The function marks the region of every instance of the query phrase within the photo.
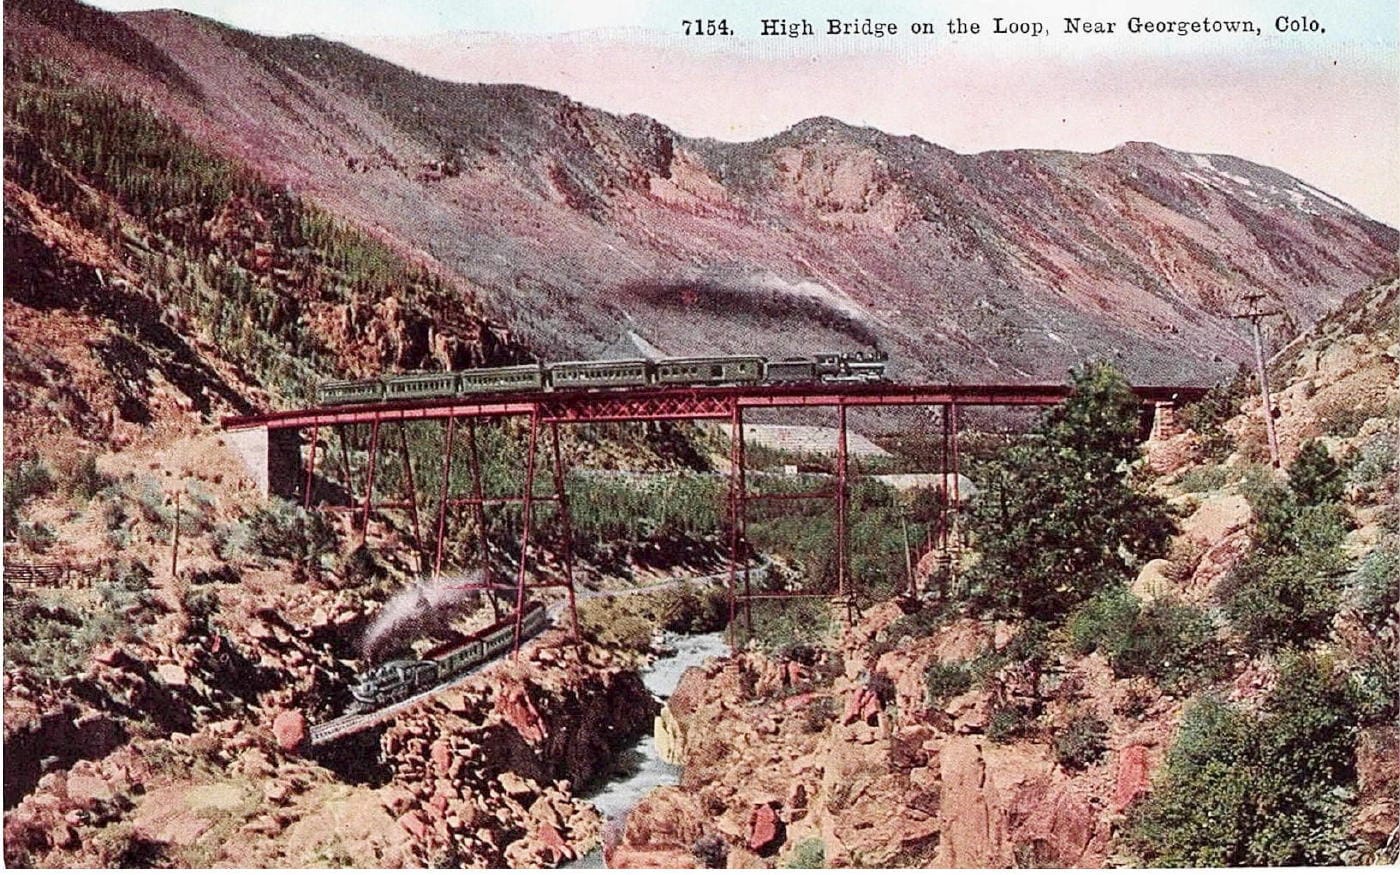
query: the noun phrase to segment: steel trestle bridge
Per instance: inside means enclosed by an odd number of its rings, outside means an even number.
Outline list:
[[[942,411],[942,478],[939,546],[948,550],[949,516],[958,507],[958,408],[973,406],[1043,407],[1061,403],[1072,391],[1065,384],[1017,384],[913,385],[851,382],[792,385],[749,385],[496,393],[324,407],[224,418],[221,425],[232,434],[262,433],[268,448],[281,447],[285,473],[276,491],[298,498],[304,506],[350,513],[364,543],[373,512],[392,509],[407,511],[418,556],[423,556],[423,516],[431,511],[435,535],[431,571],[440,576],[450,508],[471,508],[479,558],[485,558],[486,508],[497,504],[521,505],[520,551],[515,584],[515,623],[517,651],[528,589],[563,588],[567,592],[571,626],[577,637],[572,532],[559,434],[561,426],[613,422],[702,420],[728,423],[730,432],[730,473],[726,499],[729,557],[726,577],[731,631],[740,605],[751,623],[750,603],[759,598],[824,597],[845,605],[848,621],[855,610],[848,558],[849,475],[846,418],[850,408],[937,407]],[[834,502],[837,591],[752,592],[746,550],[747,507],[751,502],[822,499]],[[746,481],[744,425],[746,411],[780,408],[828,408],[837,411],[835,476],[829,489],[789,494],[749,494]],[[477,432],[479,422],[523,417],[528,422],[523,482],[517,494],[487,496],[484,491]],[[558,508],[564,574],[561,580],[527,580],[535,502],[551,502]],[[442,447],[438,494],[436,509],[419,506],[420,476],[412,470],[407,425],[426,421],[440,424]],[[1169,428],[1174,407],[1204,396],[1205,387],[1141,386],[1132,389],[1151,416],[1154,435]],[[337,464],[349,499],[343,506],[316,499],[317,469],[320,464]],[[381,456],[397,452],[400,462],[402,496],[376,496],[376,472]],[[450,482],[459,442],[466,444],[470,493],[451,495]],[[547,430],[550,491],[536,494],[541,465],[541,436]],[[323,431],[339,436],[340,459],[331,461],[321,452]],[[363,471],[352,465],[350,448],[358,442],[363,445]],[[487,582],[471,588],[494,589],[500,586]]]

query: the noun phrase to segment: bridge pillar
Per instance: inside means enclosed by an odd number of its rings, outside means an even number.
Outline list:
[[[1149,440],[1164,440],[1174,436],[1180,432],[1176,420],[1176,405],[1174,401],[1159,401],[1154,403],[1152,414],[1152,422],[1149,435]]]
[[[303,470],[301,455],[301,437],[298,429],[270,429],[264,425],[249,428],[233,429],[226,432],[225,443],[241,461],[252,478],[259,493],[265,497],[275,495],[293,500],[300,498]]]

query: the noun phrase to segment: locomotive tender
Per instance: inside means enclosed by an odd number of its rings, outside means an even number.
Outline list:
[[[755,355],[559,362],[380,377],[375,379],[325,382],[317,386],[317,404],[324,406],[507,392],[567,390],[680,385],[732,385],[828,382],[870,382],[884,379],[888,359],[883,353],[858,351],[853,353],[824,353],[809,357],[770,359]]]
[[[367,713],[396,703],[461,675],[509,649],[514,641],[514,619],[509,617],[487,628],[479,635],[464,643],[455,642],[429,650],[419,660],[397,659],[378,665],[357,675],[349,690],[354,700],[349,713]],[[549,621],[543,604],[535,603],[528,607],[522,622],[522,640],[532,637],[544,629]]]

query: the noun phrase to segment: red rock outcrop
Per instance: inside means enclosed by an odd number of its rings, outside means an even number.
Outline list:
[[[274,719],[272,725],[272,732],[280,748],[288,752],[295,752],[307,741],[308,729],[305,718],[299,711],[289,710],[279,713]]]
[[[423,860],[444,853],[467,866],[539,867],[574,859],[597,844],[602,823],[595,809],[574,797],[572,789],[606,769],[619,749],[650,726],[656,709],[639,676],[590,645],[567,644],[559,634],[546,634],[522,655],[520,663],[504,662],[398,717],[379,741],[383,759],[393,771],[393,784],[408,794],[396,803],[405,809],[399,816]]]
[[[889,677],[896,692],[883,704],[869,683],[869,645],[885,637],[881,630],[901,614],[880,604],[846,636],[845,670],[834,676],[813,671],[813,690],[796,696],[783,691],[790,673],[785,663],[748,652],[686,672],[665,712],[669,742],[684,766],[679,786],[650,794],[631,816],[612,859],[678,865],[694,856],[693,841],[703,832],[725,843],[732,862],[763,866],[786,860],[805,839],[820,838],[827,865],[978,867],[1105,865],[1115,817],[1129,801],[1147,790],[1151,764],[1159,758],[1180,708],[1164,706],[1127,718],[1135,682],[1116,680],[1101,656],[1091,656],[1041,675],[1014,663],[998,670],[988,682],[993,692],[976,690],[931,709],[925,699],[923,672],[932,661],[961,662],[1009,641],[1016,629],[1002,624],[957,620],[930,636],[909,639],[880,654],[874,670]],[[1008,704],[1043,708],[1045,726],[1063,725],[1073,715],[1092,710],[1109,723],[1109,751],[1086,769],[1071,772],[1057,764],[1048,739],[1032,737],[992,741],[986,737],[990,711]],[[710,813],[682,835],[660,823],[698,812]]]

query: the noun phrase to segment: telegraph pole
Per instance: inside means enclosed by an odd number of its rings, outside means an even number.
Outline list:
[[[1261,321],[1264,317],[1282,315],[1280,310],[1260,310],[1260,303],[1263,297],[1262,292],[1250,292],[1242,296],[1248,308],[1245,312],[1232,314],[1233,318],[1249,320],[1251,324],[1256,366],[1257,370],[1272,466],[1278,469],[1281,465],[1279,449],[1273,417],[1272,405],[1263,350]]]

